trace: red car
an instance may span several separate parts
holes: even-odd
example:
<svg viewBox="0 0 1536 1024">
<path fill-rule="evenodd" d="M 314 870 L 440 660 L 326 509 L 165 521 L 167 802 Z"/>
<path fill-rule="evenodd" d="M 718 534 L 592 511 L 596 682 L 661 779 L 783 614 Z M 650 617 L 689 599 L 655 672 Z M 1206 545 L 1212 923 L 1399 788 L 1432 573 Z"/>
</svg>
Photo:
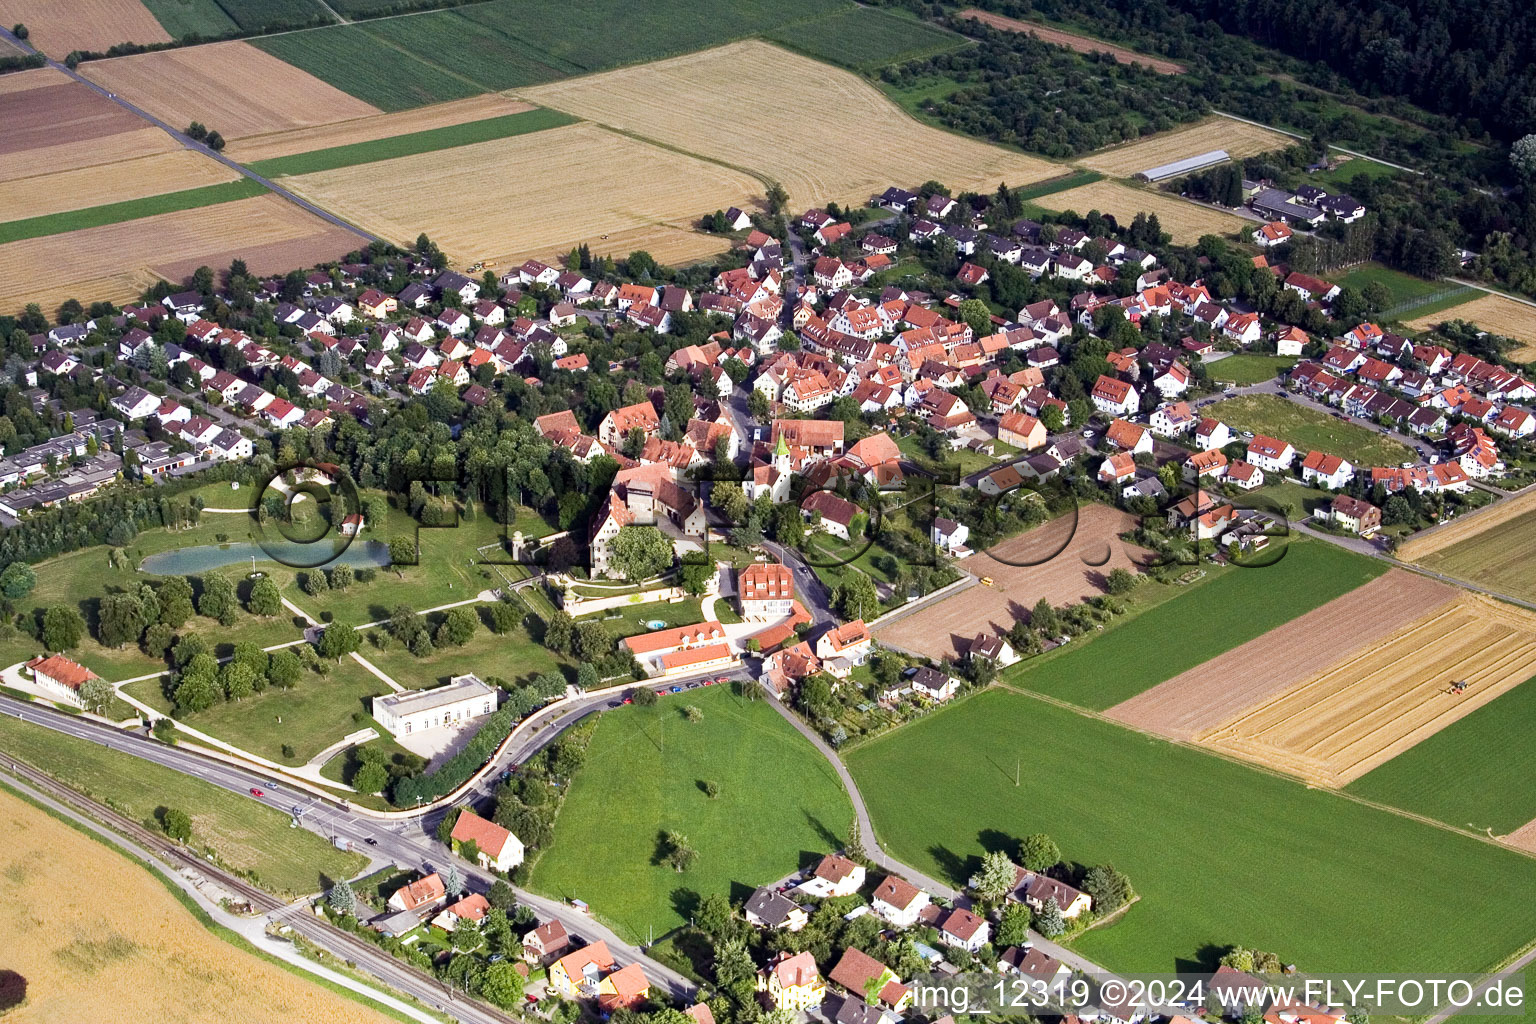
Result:
<svg viewBox="0 0 1536 1024">
<path fill-rule="evenodd" d="M 249 791 L 252 796 L 255 797 L 260 798 L 264 796 L 263 790 L 252 786 Z"/>
</svg>

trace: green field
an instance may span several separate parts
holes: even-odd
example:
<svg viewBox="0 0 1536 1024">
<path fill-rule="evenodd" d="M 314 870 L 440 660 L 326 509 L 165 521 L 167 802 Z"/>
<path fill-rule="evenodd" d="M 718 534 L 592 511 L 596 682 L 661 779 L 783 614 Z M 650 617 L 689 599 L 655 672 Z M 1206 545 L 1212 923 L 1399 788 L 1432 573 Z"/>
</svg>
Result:
<svg viewBox="0 0 1536 1024">
<path fill-rule="evenodd" d="M 356 24 L 252 39 L 252 44 L 354 96 L 387 111 L 392 111 L 468 97 L 483 92 L 482 88 L 396 48 L 390 47 Z"/>
<path fill-rule="evenodd" d="M 1298 360 L 1294 357 L 1287 357 L 1245 353 L 1236 353 L 1206 364 L 1213 381 L 1243 385 L 1255 384 L 1274 379 L 1278 373 L 1295 365 Z"/>
<path fill-rule="evenodd" d="M 1350 793 L 1481 832 L 1486 829 L 1502 836 L 1536 818 L 1536 727 L 1536 680 L 1529 680 L 1403 752 L 1346 787 Z"/>
<path fill-rule="evenodd" d="M 464 647 L 438 647 L 427 657 L 419 658 L 395 642 L 382 652 L 366 641 L 359 653 L 405 688 L 417 689 L 446 682 L 454 675 L 473 673 L 484 679 L 494 676 L 510 682 L 525 681 L 544 672 L 560 670 L 565 663 L 562 658 L 536 642 L 525 628 L 501 635 L 492 634 L 483 624 Z M 426 616 L 429 628 L 435 631 L 442 618 L 441 612 Z"/>
<path fill-rule="evenodd" d="M 1235 431 L 1245 430 L 1274 437 L 1289 442 L 1303 455 L 1313 449 L 1343 457 L 1358 467 L 1394 466 L 1417 455 L 1407 446 L 1358 423 L 1337 419 L 1328 414 L 1282 397 L 1261 394 L 1240 396 L 1216 403 L 1207 410 L 1207 414 L 1224 422 Z"/>
<path fill-rule="evenodd" d="M 242 30 L 250 32 L 328 23 L 333 20 L 317 0 L 215 0 L 218 4 Z"/>
<path fill-rule="evenodd" d="M 259 161 L 248 166 L 265 177 L 307 174 L 399 157 L 437 151 L 529 133 L 573 123 L 578 119 L 557 111 L 538 108 L 528 111 L 408 134 Z"/>
<path fill-rule="evenodd" d="M 243 177 L 234 181 L 42 216 L 4 222 L 0 222 L 0 244 L 145 218 L 159 214 L 204 207 L 251 197 L 265 193 L 268 189 L 254 180 Z"/>
<path fill-rule="evenodd" d="M 340 852 L 319 836 L 303 829 L 289 829 L 289 816 L 255 801 L 150 762 L 0 715 L 0 744 L 8 755 L 24 761 L 125 814 L 142 821 L 152 821 L 156 809 L 163 806 L 186 810 L 194 821 L 194 845 L 212 847 L 224 865 L 249 874 L 265 888 L 288 897 L 317 891 L 337 878 L 354 876 L 368 864 L 365 856 Z"/>
<path fill-rule="evenodd" d="M 1087 170 L 1079 170 L 1065 175 L 1013 190 L 1019 200 L 1028 201 L 1102 180 L 1104 175 L 1097 171 Z"/>
<path fill-rule="evenodd" d="M 457 11 L 450 10 L 398 18 L 388 18 L 368 23 L 365 30 L 390 46 L 405 50 L 417 58 L 477 84 L 485 91 L 496 91 L 546 82 L 564 76 L 563 70 L 543 64 L 530 49 L 501 32 L 499 25 L 480 23 L 467 18 Z"/>
<path fill-rule="evenodd" d="M 1377 161 L 1358 158 L 1350 158 L 1331 170 L 1320 171 L 1308 176 L 1308 182 L 1317 182 L 1325 186 L 1331 186 L 1330 191 L 1336 193 L 1346 190 L 1354 180 L 1360 177 L 1375 179 L 1394 177 L 1400 173 L 1395 169 Z"/>
<path fill-rule="evenodd" d="M 1368 263 L 1341 274 L 1332 276 L 1331 280 L 1344 287 L 1350 287 L 1363 292 L 1366 287 L 1374 283 L 1385 285 L 1391 296 L 1390 307 L 1418 300 L 1443 290 L 1446 286 L 1446 282 L 1423 279 L 1374 263 Z"/>
<path fill-rule="evenodd" d="M 144 4 L 169 35 L 179 40 L 194 35 L 205 39 L 223 36 L 237 32 L 240 27 L 214 0 L 144 0 Z"/>
<path fill-rule="evenodd" d="M 903 17 L 881 9 L 859 7 L 835 11 L 823 17 L 795 22 L 767 32 L 764 37 L 818 60 L 866 71 L 959 48 L 971 42 L 967 38 L 910 17 Z"/>
<path fill-rule="evenodd" d="M 524 42 L 547 63 L 592 71 L 680 54 L 775 30 L 791 23 L 852 7 L 844 0 L 652 0 L 640 6 L 617 0 L 494 0 L 460 9 L 463 16 Z M 923 30 L 914 24 L 914 36 Z"/>
<path fill-rule="evenodd" d="M 1527 512 L 1414 561 L 1428 569 L 1472 581 L 1526 600 L 1536 601 L 1536 580 L 1531 571 L 1536 554 L 1536 512 Z"/>
<path fill-rule="evenodd" d="M 554 897 L 583 899 L 627 941 L 643 941 L 652 927 L 657 938 L 688 920 L 690 894 L 723 893 L 736 900 L 842 845 L 853 812 L 831 765 L 764 701 L 746 701 L 722 686 L 667 697 L 651 708 L 628 707 L 602 715 L 588 749 L 586 765 L 577 773 L 555 828 L 555 839 L 534 868 L 531 887 Z M 682 831 L 699 854 L 693 867 L 684 874 L 654 862 L 660 830 Z M 704 719 L 689 724 L 680 711 L 686 703 L 700 707 Z M 720 794 L 711 800 L 700 788 L 701 781 L 717 782 Z"/>
<path fill-rule="evenodd" d="M 1311 971 L 1474 971 L 1497 965 L 1536 936 L 1536 902 L 1507 896 L 1536 890 L 1536 860 L 1479 840 L 1371 807 L 1181 745 L 1168 743 L 1025 696 L 990 690 L 858 748 L 847 759 L 871 812 L 879 838 L 895 857 L 961 886 L 987 849 L 1007 848 L 1022 835 L 1042 830 L 1055 840 L 1067 859 L 1086 865 L 1110 863 L 1128 875 L 1141 898 L 1118 922 L 1087 932 L 1073 944 L 1081 954 L 1116 971 L 1166 971 L 1215 967 L 1214 958 L 1232 943 L 1275 951 L 1283 961 Z M 1428 879 L 1452 879 L 1465 893 L 1504 893 L 1506 898 L 1460 900 L 1449 914 L 1445 890 Z M 1185 632 L 1165 634 L 1162 651 L 1174 646 Z"/>
<path fill-rule="evenodd" d="M 1028 660 L 1003 673 L 1008 683 L 1099 711 L 1112 706 L 1354 589 L 1385 571 L 1386 565 L 1325 542 L 1293 537 L 1283 558 L 1266 568 L 1234 568 L 1192 586 L 1183 593 L 1106 630 L 1102 635 L 1073 642 L 1061 655 Z"/>
<path fill-rule="evenodd" d="M 298 767 L 346 735 L 371 725 L 369 697 L 390 692 L 385 684 L 348 657 L 333 665 L 327 677 L 306 671 L 294 687 L 286 690 L 272 688 L 241 701 L 216 704 L 208 710 L 179 717 L 178 722 L 272 761 Z M 162 692 L 160 680 L 147 680 L 125 686 L 126 693 L 168 714 L 173 707 Z M 282 752 L 285 745 L 294 751 L 291 756 Z"/>
</svg>

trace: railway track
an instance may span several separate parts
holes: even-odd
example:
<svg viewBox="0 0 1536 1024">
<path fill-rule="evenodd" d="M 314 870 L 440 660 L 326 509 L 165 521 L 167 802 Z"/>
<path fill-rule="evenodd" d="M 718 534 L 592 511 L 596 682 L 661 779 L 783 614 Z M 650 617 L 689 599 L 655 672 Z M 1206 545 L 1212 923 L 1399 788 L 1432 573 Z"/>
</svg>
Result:
<svg viewBox="0 0 1536 1024">
<path fill-rule="evenodd" d="M 326 951 L 358 967 L 389 988 L 411 995 L 425 1006 L 471 1024 L 523 1024 L 521 1020 L 457 993 L 433 976 L 395 958 L 378 947 L 310 913 L 307 907 L 281 900 L 124 815 L 76 791 L 31 766 L 11 759 L 8 766 L 10 774 L 100 823 L 168 863 L 197 872 L 241 898 L 273 920 L 281 913 L 285 925 Z"/>
</svg>

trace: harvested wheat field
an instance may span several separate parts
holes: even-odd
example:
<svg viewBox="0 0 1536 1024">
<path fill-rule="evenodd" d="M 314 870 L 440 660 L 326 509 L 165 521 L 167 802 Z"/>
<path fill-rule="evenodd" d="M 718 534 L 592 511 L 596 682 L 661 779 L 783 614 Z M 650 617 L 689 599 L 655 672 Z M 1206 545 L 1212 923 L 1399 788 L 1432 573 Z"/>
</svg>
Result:
<svg viewBox="0 0 1536 1024">
<path fill-rule="evenodd" d="M 1426 316 L 1405 321 L 1406 325 L 1416 330 L 1428 330 L 1447 320 L 1465 320 L 1490 333 L 1512 338 L 1524 343 L 1524 347 L 1507 352 L 1510 358 L 1521 361 L 1536 360 L 1536 308 L 1505 296 L 1484 293 L 1472 300 Z"/>
<path fill-rule="evenodd" d="M 380 114 L 378 109 L 245 42 L 230 41 L 91 62 L 80 68 L 85 76 L 179 128 L 197 120 L 228 139 L 300 128 Z"/>
<path fill-rule="evenodd" d="M 251 262 L 252 273 L 269 273 L 337 257 L 361 243 L 359 237 L 343 231 L 351 243 L 341 243 L 336 229 L 275 195 L 262 196 L 0 245 L 0 309 L 11 311 L 34 301 L 49 309 L 66 299 L 123 301 L 135 298 L 153 278 L 150 268 L 181 263 L 227 265 L 231 257 L 283 249 L 292 262 Z"/>
<path fill-rule="evenodd" d="M 1199 735 L 1199 743 L 1262 765 L 1294 774 L 1312 784 L 1332 788 L 1343 786 L 1536 674 L 1536 615 L 1476 595 L 1462 594 L 1457 600 L 1420 619 L 1390 637 L 1335 663 L 1328 669 L 1255 706 L 1227 724 Z M 1469 685 L 1462 694 L 1451 693 L 1451 684 L 1462 680 Z"/>
<path fill-rule="evenodd" d="M 231 181 L 240 176 L 236 171 L 200 153 L 181 149 L 176 151 L 84 168 L 59 171 L 0 183 L 0 211 L 25 211 L 26 217 L 38 216 L 101 205 Z"/>
<path fill-rule="evenodd" d="M 72 81 L 67 74 L 52 68 L 46 67 L 0 75 L 0 97 L 48 86 L 66 84 Z"/>
<path fill-rule="evenodd" d="M 1425 530 L 1404 541 L 1397 549 L 1396 557 L 1404 561 L 1418 561 L 1428 556 L 1469 540 L 1485 532 L 1536 510 L 1536 490 L 1487 505 L 1458 517 L 1449 523 Z"/>
<path fill-rule="evenodd" d="M 1073 604 L 1104 592 L 1103 579 L 1115 568 L 1135 569 L 1145 550 L 1121 541 L 1118 535 L 1136 528 L 1136 517 L 1098 503 L 1080 509 L 1074 526 L 1071 515 L 1058 518 L 999 544 L 987 552 L 978 552 L 957 564 L 976 578 L 992 577 L 994 586 L 973 586 L 880 628 L 874 634 L 879 641 L 936 659 L 963 657 L 975 634 L 988 630 L 1004 634 L 1043 597 L 1056 606 Z"/>
<path fill-rule="evenodd" d="M 1536 819 L 1511 833 L 1499 838 L 1505 843 L 1536 855 Z"/>
<path fill-rule="evenodd" d="M 1002 180 L 1015 187 L 1061 174 L 1061 166 L 926 126 L 911 118 L 860 77 L 759 41 L 746 41 L 680 57 L 517 91 L 532 102 L 591 120 L 781 182 L 796 209 L 832 201 L 861 204 L 893 183 L 913 187 L 932 178 L 956 190 L 991 190 Z M 899 140 L 899 144 L 880 146 L 878 159 L 867 146 L 845 143 L 847 138 Z M 761 101 L 744 102 L 742 97 L 762 97 Z"/>
<path fill-rule="evenodd" d="M 25 1003 L 5 1015 L 8 1024 L 75 1024 L 84 1021 L 150 1021 L 178 1024 L 209 1021 L 212 1007 L 239 1007 L 238 1020 L 276 1024 L 305 1020 L 333 1024 L 381 1024 L 389 1018 L 227 943 L 210 933 L 145 868 L 8 793 L 0 793 L 0 826 L 7 838 L 0 856 L 0 948 L 6 949 L 5 968 L 25 978 Z"/>
<path fill-rule="evenodd" d="M 463 99 L 390 113 L 375 113 L 340 122 L 246 137 L 228 147 L 224 153 L 244 164 L 290 155 L 397 136 L 533 110 L 532 104 L 497 94 L 483 94 Z"/>
<path fill-rule="evenodd" d="M 1192 244 L 1205 234 L 1232 235 L 1250 223 L 1236 216 L 1150 190 L 1134 188 L 1109 181 L 1099 181 L 1034 200 L 1040 205 L 1058 211 L 1070 210 L 1082 215 L 1094 210 L 1114 216 L 1121 225 L 1129 225 L 1138 213 L 1156 214 L 1161 226 L 1177 243 Z"/>
<path fill-rule="evenodd" d="M 1239 715 L 1245 709 L 1282 692 L 1370 644 L 1379 641 L 1457 597 L 1455 588 L 1396 568 L 1350 592 L 1106 710 L 1106 716 L 1135 728 L 1186 741 Z"/>
<path fill-rule="evenodd" d="M 1083 165 L 1110 175 L 1128 177 L 1145 170 L 1217 149 L 1225 150 L 1232 158 L 1240 158 L 1290 146 L 1298 140 L 1256 125 L 1227 118 L 1215 117 L 1191 126 L 1161 133 L 1090 154 L 1079 161 Z"/>
<path fill-rule="evenodd" d="M 504 260 L 514 254 L 558 255 L 582 241 L 605 253 L 621 235 L 658 227 L 687 228 L 703 211 L 743 204 L 762 187 L 748 174 L 653 146 L 592 124 L 577 124 L 540 132 L 537 146 L 518 136 L 455 148 L 451 162 L 432 152 L 283 179 L 286 187 L 331 211 L 396 243 L 407 244 L 425 230 L 455 261 Z"/>
<path fill-rule="evenodd" d="M 1079 53 L 1109 53 L 1120 63 L 1143 65 L 1161 74 L 1182 74 L 1187 69 L 1174 62 L 1149 56 L 1090 37 L 973 8 L 959 11 L 961 17 L 971 18 L 1003 31 L 1031 33 L 1044 42 L 1065 47 Z"/>
<path fill-rule="evenodd" d="M 110 136 L 107 140 L 92 139 L 35 148 L 15 153 L 0 153 L 0 182 L 35 176 L 41 168 L 84 168 L 156 154 L 176 151 L 182 148 L 169 134 L 156 127 L 145 127 Z"/>
<path fill-rule="evenodd" d="M 115 44 L 129 42 L 145 44 L 172 41 L 170 36 L 146 7 L 137 0 L 0 0 L 0 18 L 7 27 L 20 23 L 25 24 L 30 32 L 29 44 L 60 60 L 72 50 L 105 51 Z"/>
</svg>

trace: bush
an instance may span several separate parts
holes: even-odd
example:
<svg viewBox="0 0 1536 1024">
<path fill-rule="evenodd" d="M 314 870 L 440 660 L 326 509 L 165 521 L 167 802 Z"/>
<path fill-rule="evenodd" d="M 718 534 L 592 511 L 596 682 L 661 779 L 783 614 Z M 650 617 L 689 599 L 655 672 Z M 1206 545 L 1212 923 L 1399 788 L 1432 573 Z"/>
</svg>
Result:
<svg viewBox="0 0 1536 1024">
<path fill-rule="evenodd" d="M 419 802 L 429 802 L 449 793 L 469 779 L 510 733 L 517 720 L 514 707 L 505 706 L 493 713 L 460 752 L 429 775 L 417 775 L 400 779 L 392 789 L 391 801 L 398 807 L 410 807 Z"/>
</svg>

